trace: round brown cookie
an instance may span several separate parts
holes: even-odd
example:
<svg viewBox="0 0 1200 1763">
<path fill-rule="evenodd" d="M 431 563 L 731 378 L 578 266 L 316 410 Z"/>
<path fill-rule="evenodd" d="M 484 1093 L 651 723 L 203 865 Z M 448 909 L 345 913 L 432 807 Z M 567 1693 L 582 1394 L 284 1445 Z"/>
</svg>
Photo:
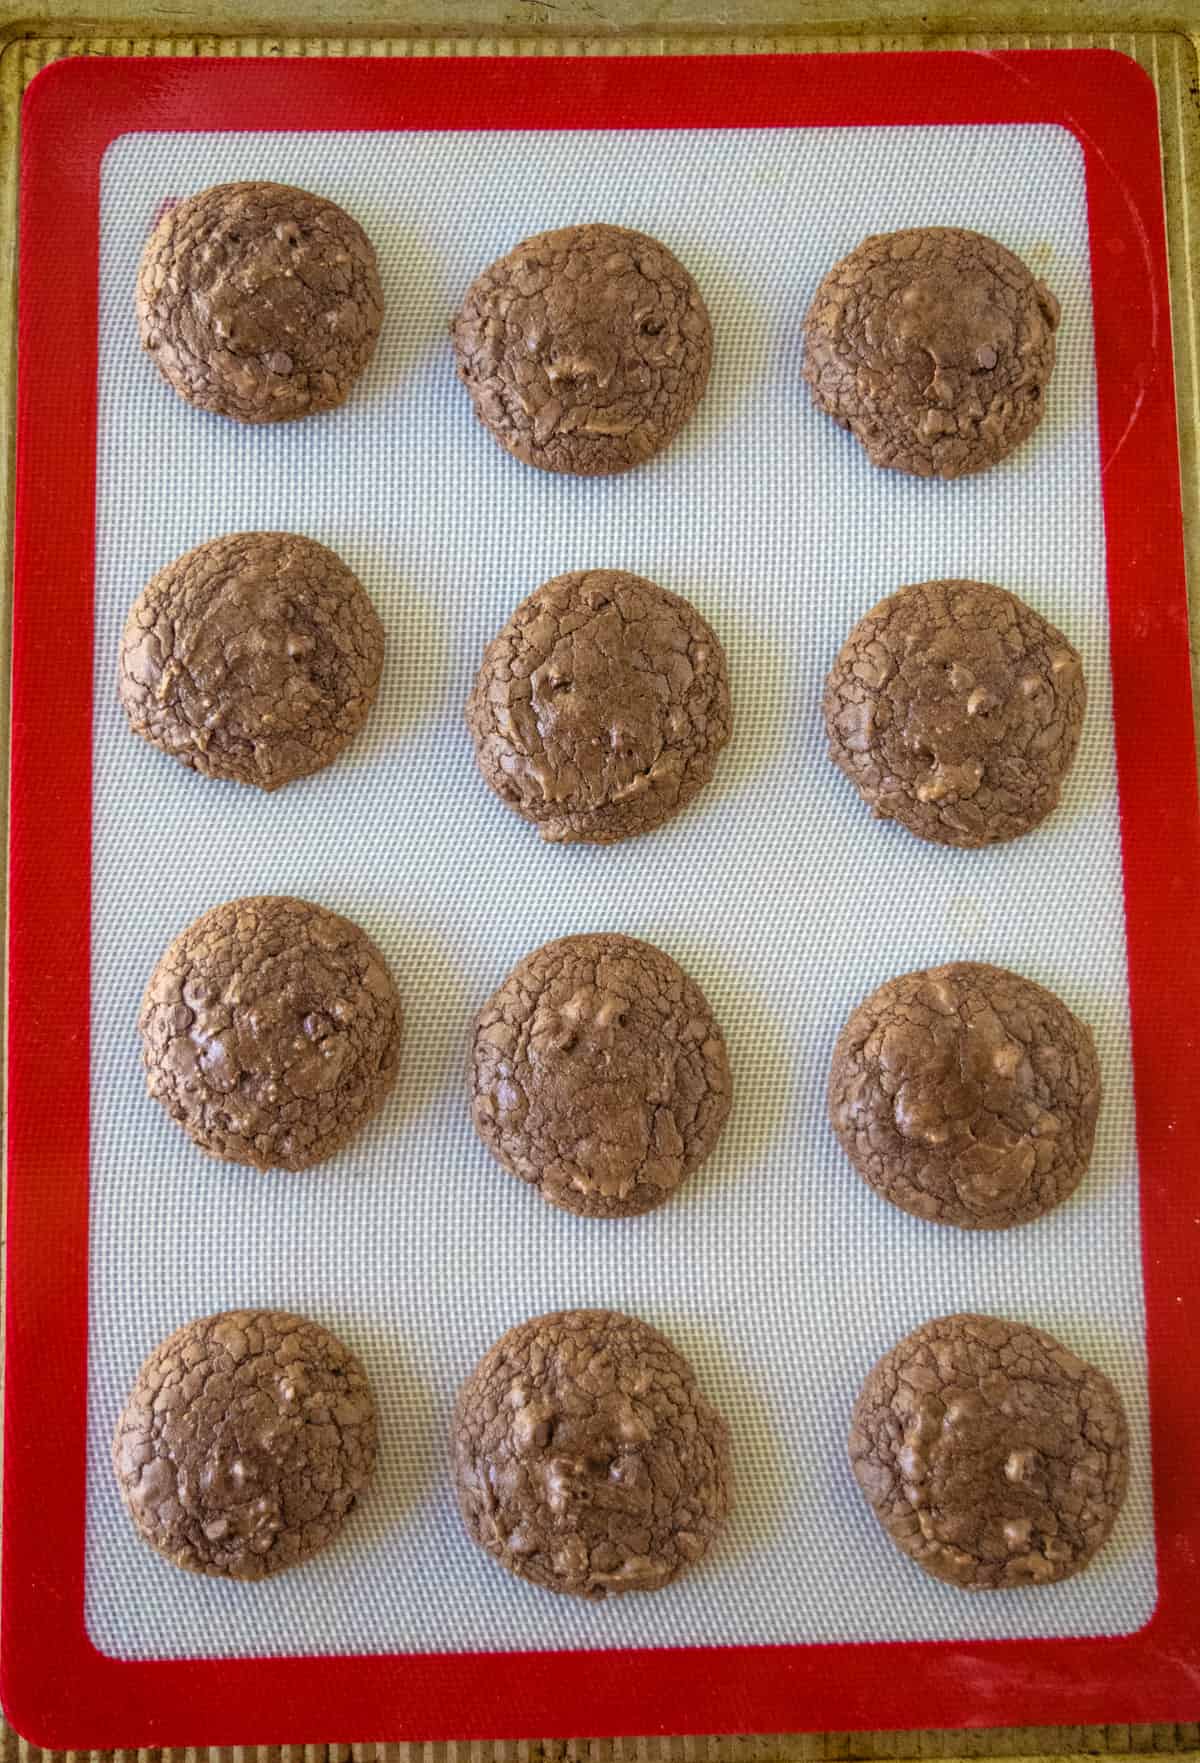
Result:
<svg viewBox="0 0 1200 1763">
<path fill-rule="evenodd" d="M 641 233 L 605 224 L 582 224 L 525 239 L 475 279 L 450 327 L 460 375 L 486 428 L 517 459 L 549 471 L 588 476 L 623 472 L 663 449 L 692 414 L 705 389 L 711 365 L 713 332 L 704 302 L 691 275 L 664 245 Z"/>
<path fill-rule="evenodd" d="M 471 1049 L 472 1112 L 476 1130 L 491 1154 L 508 1170 L 565 1210 L 595 1218 L 639 1215 L 663 1204 L 712 1151 L 730 1111 L 732 1082 L 723 1035 L 701 990 L 670 957 L 651 945 L 623 935 L 590 934 L 552 941 L 522 959 L 475 1019 Z"/>
<path fill-rule="evenodd" d="M 376 1411 L 368 1381 L 360 1361 L 335 1336 L 314 1321 L 280 1311 L 231 1310 L 186 1324 L 158 1345 L 142 1365 L 115 1432 L 111 1454 L 125 1504 L 142 1539 L 182 1569 L 255 1581 L 305 1561 L 329 1544 L 372 1477 L 376 1454 Z"/>
<path fill-rule="evenodd" d="M 1055 358 L 1055 334 L 1061 312 L 1055 296 L 1004 246 L 983 234 L 956 228 L 926 227 L 868 237 L 828 273 L 818 289 L 805 321 L 804 377 L 818 406 L 855 435 L 874 464 L 925 477 L 955 478 L 990 468 L 1027 438 L 1040 422 Z"/>
<path fill-rule="evenodd" d="M 396 988 L 378 950 L 357 925 L 307 900 L 264 895 L 224 903 L 199 917 L 171 943 L 152 973 L 138 1018 L 148 1090 L 201 1148 L 219 1158 L 264 1169 L 301 1170 L 331 1157 L 380 1106 L 399 1069 L 403 1017 Z"/>
<path fill-rule="evenodd" d="M 142 341 L 170 385 L 192 405 L 250 423 L 290 420 L 339 406 L 372 357 L 383 317 L 383 297 L 374 248 L 357 222 L 334 202 L 289 185 L 257 181 L 217 185 L 179 201 L 162 215 L 145 247 L 138 274 L 137 309 Z"/>
<path fill-rule="evenodd" d="M 976 963 L 959 963 L 901 975 L 878 988 L 853 1011 L 835 1045 L 828 1085 L 829 1117 L 843 1148 L 860 1175 L 885 1199 L 919 1217 L 968 1229 L 1002 1229 L 1032 1221 L 1064 1201 L 1078 1186 L 1090 1160 L 1101 1093 L 1099 1068 L 1091 1032 L 1053 993 L 1008 970 Z"/>
<path fill-rule="evenodd" d="M 544 584 L 523 602 L 487 649 L 465 710 L 482 775 L 505 803 L 537 826 L 544 841 L 610 843 L 656 828 L 682 810 L 713 775 L 718 753 L 730 738 L 732 717 L 725 655 L 711 628 L 689 602 L 638 576 L 610 569 L 565 574 Z"/>
<path fill-rule="evenodd" d="M 869 1374 L 854 1408 L 849 1449 L 854 1474 L 869 1503 L 892 1540 L 930 1575 L 970 1591 L 1059 1582 L 1082 1570 L 1107 1540 L 1121 1507 L 1128 1482 L 1128 1429 L 1120 1397 L 1110 1380 L 1047 1334 L 1019 1322 L 977 1315 L 954 1315 L 925 1323 L 885 1354 Z"/>
<path fill-rule="evenodd" d="M 511 1329 L 486 1353 L 459 1392 L 453 1423 L 452 1468 L 462 1517 L 470 1536 L 512 1572 L 544 1588 L 591 1599 L 662 1588 L 706 1554 L 729 1512 L 731 1481 L 728 1427 L 700 1394 L 691 1366 L 663 1335 L 635 1317 L 608 1311 L 580 1310 L 544 1315 Z"/>
<path fill-rule="evenodd" d="M 385 635 L 373 605 L 358 580 L 334 553 L 311 539 L 287 533 L 249 532 L 212 539 L 166 565 L 147 585 L 130 611 L 122 639 L 117 687 L 133 731 L 180 762 L 205 774 L 270 790 L 326 767 L 361 727 L 377 693 Z"/>
<path fill-rule="evenodd" d="M 905 587 L 878 604 L 856 624 L 830 671 L 823 698 L 830 757 L 843 770 L 878 817 L 896 819 L 919 837 L 951 846 L 976 847 L 1016 838 L 1033 828 L 1055 808 L 1078 743 L 1087 701 L 1081 658 L 1064 635 L 1011 593 L 988 583 L 947 579 Z"/>
</svg>

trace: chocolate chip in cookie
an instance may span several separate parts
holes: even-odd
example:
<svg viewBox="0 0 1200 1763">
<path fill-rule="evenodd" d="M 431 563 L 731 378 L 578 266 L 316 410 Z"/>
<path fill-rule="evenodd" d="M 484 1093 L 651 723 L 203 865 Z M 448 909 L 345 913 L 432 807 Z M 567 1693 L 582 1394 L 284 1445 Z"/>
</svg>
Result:
<svg viewBox="0 0 1200 1763">
<path fill-rule="evenodd" d="M 1056 298 L 1009 249 L 986 235 L 958 228 L 922 227 L 869 237 L 830 270 L 818 289 L 805 321 L 804 375 L 817 405 L 855 435 L 874 464 L 921 476 L 951 479 L 989 469 L 1022 443 L 1040 423 L 1055 358 L 1055 335 L 1061 313 Z"/>
<path fill-rule="evenodd" d="M 511 1572 L 547 1589 L 595 1600 L 635 1591 L 655 1591 L 670 1583 L 707 1553 L 729 1512 L 731 1478 L 728 1427 L 701 1394 L 689 1363 L 665 1337 L 636 1317 L 614 1312 L 579 1310 L 541 1316 L 510 1330 L 486 1353 L 460 1391 L 453 1420 L 452 1469 L 462 1518 L 471 1537 Z"/>
<path fill-rule="evenodd" d="M 586 1216 L 610 1218 L 642 1214 L 664 1203 L 711 1152 L 730 1112 L 732 1083 L 723 1034 L 702 991 L 667 954 L 649 944 L 619 934 L 575 935 L 544 945 L 520 962 L 474 1020 L 470 1054 L 473 1122 L 482 1141 L 502 1165 L 557 1206 Z"/>
<path fill-rule="evenodd" d="M 1085 1568 L 1109 1537 L 1125 1497 L 1129 1470 L 1128 1428 L 1120 1396 L 1108 1378 L 1048 1334 L 1017 1321 L 963 1314 L 939 1318 L 918 1328 L 882 1357 L 867 1377 L 854 1409 L 848 1452 L 859 1486 L 893 1542 L 933 1577 L 970 1591 L 1048 1584 L 1071 1577 Z"/>
<path fill-rule="evenodd" d="M 332 1157 L 380 1107 L 399 1070 L 403 1015 L 394 983 L 377 948 L 354 923 L 308 901 L 281 896 L 246 897 L 218 906 L 197 919 L 172 942 L 154 970 L 142 1001 L 139 1022 L 148 1090 L 202 1150 L 224 1160 L 265 1169 L 301 1170 Z"/>
<path fill-rule="evenodd" d="M 384 629 L 362 585 L 335 553 L 310 538 L 279 532 L 246 532 L 210 540 L 168 564 L 146 586 L 128 614 L 119 660 L 119 695 L 134 732 L 199 773 L 272 790 L 327 766 L 361 728 L 378 690 L 384 647 Z"/>
<path fill-rule="evenodd" d="M 374 249 L 358 222 L 332 201 L 291 186 L 257 180 L 218 185 L 182 199 L 164 212 L 145 246 L 137 277 L 137 311 L 142 341 L 168 383 L 183 399 L 200 408 L 254 424 L 290 420 L 341 406 L 373 354 L 382 323 L 383 297 Z"/>
<path fill-rule="evenodd" d="M 1016 596 L 992 584 L 963 580 L 938 580 L 902 588 L 875 606 L 854 627 L 830 671 L 824 691 L 824 718 L 831 756 L 879 818 L 895 819 L 920 838 L 953 846 L 978 847 L 1017 838 L 1038 825 L 1055 808 L 1078 745 L 1087 702 L 1081 657 L 1064 635 Z"/>
<path fill-rule="evenodd" d="M 611 225 L 594 223 L 567 227 L 527 239 L 479 274 L 450 325 L 460 375 L 480 419 L 502 446 L 524 462 L 554 472 L 588 476 L 624 472 L 663 449 L 689 419 L 707 386 L 712 356 L 712 327 L 693 277 L 664 245 L 644 234 Z"/>
<path fill-rule="evenodd" d="M 829 1117 L 843 1148 L 860 1175 L 886 1200 L 921 1218 L 966 1229 L 1004 1229 L 1036 1220 L 1068 1198 L 1080 1183 L 1091 1156 L 1101 1093 L 1099 1068 L 1091 1031 L 1053 993 L 1010 971 L 978 963 L 959 963 L 901 975 L 878 988 L 853 1011 L 836 1042 L 828 1083 Z"/>
<path fill-rule="evenodd" d="M 304 1562 L 330 1544 L 371 1480 L 376 1458 L 376 1409 L 361 1362 L 335 1335 L 307 1318 L 277 1310 L 231 1310 L 188 1323 L 160 1343 L 142 1365 L 115 1431 L 111 1456 L 124 1503 L 141 1538 L 178 1567 L 206 1575 L 256 1581 Z"/>
<path fill-rule="evenodd" d="M 724 650 L 710 627 L 689 602 L 636 575 L 610 569 L 569 573 L 545 583 L 523 602 L 486 650 L 465 710 L 481 773 L 504 803 L 533 823 L 547 842 L 611 843 L 654 829 L 685 808 L 713 774 L 718 754 L 731 734 L 732 714 Z"/>
</svg>

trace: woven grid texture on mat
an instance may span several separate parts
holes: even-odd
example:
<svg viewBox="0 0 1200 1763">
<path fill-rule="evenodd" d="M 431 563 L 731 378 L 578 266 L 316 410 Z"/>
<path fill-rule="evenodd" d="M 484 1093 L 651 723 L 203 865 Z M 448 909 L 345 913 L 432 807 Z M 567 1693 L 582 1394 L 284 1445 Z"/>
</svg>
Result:
<svg viewBox="0 0 1200 1763">
<path fill-rule="evenodd" d="M 1155 1602 L 1139 1240 L 1084 181 L 1077 143 L 1051 126 L 930 129 L 569 134 L 169 134 L 120 138 L 103 165 L 94 812 L 91 1342 L 86 1620 L 102 1650 L 130 1657 L 1099 1634 L 1137 1629 Z M 738 1507 L 712 1559 L 662 1594 L 586 1607 L 505 1576 L 462 1535 L 445 1474 L 447 1421 L 456 1385 L 494 1337 L 529 1314 L 575 1304 L 628 1308 L 671 1333 L 732 1425 Z M 854 1392 L 876 1355 L 926 1317 L 960 1307 L 1007 1313 L 1051 1329 L 1111 1372 L 1128 1403 L 1134 1438 L 1134 1484 L 1113 1541 L 1090 1572 L 1059 1588 L 973 1599 L 927 1580 L 888 1545 L 852 1485 L 843 1443 Z M 835 1032 L 855 1001 L 889 974 L 958 957 L 1000 962 L 1053 987 L 1094 1026 L 1107 1090 L 1094 1162 L 1080 1194 L 1044 1222 L 1003 1236 L 942 1231 L 892 1210 L 854 1178 L 823 1120 L 823 1084 Z M 659 943 L 699 978 L 724 1023 L 735 1073 L 736 1111 L 715 1155 L 666 1208 L 641 1220 L 599 1223 L 556 1212 L 490 1162 L 470 1129 L 462 1072 L 469 1016 L 522 954 L 553 935 L 617 928 Z M 336 1161 L 304 1176 L 262 1175 L 205 1160 L 144 1095 L 134 1023 L 144 980 L 169 938 L 215 901 L 258 891 L 296 892 L 351 915 L 379 941 L 400 981 L 409 1025 L 405 1072 L 383 1115 Z M 382 1408 L 378 1481 L 334 1548 L 302 1570 L 252 1588 L 185 1577 L 139 1545 L 121 1511 L 107 1460 L 112 1424 L 139 1362 L 156 1340 L 188 1317 L 243 1303 L 299 1308 L 338 1330 L 364 1357 Z M 715 781 L 687 814 L 657 834 L 611 849 L 549 848 L 489 796 L 474 770 L 460 710 L 484 644 L 526 592 L 560 570 L 626 566 L 694 599 L 728 648 L 738 728 Z M 818 703 L 824 672 L 854 620 L 896 585 L 944 574 L 992 579 L 1020 593 L 1069 633 L 1084 655 L 1091 695 L 1084 741 L 1061 810 L 1034 836 L 989 852 L 940 851 L 871 819 L 825 757 Z M 151 572 L 205 537 L 251 527 L 299 529 L 336 548 L 368 585 L 390 637 L 382 693 L 365 734 L 331 771 L 268 797 L 191 775 L 131 738 L 113 696 L 115 653 L 126 608 Z M 665 456 L 621 479 L 573 482 L 521 467 L 485 436 L 455 380 L 445 323 L 477 269 L 532 231 L 594 217 L 660 235 L 696 273 L 715 320 L 715 372 L 699 415 Z M 919 223 L 961 223 L 999 236 L 1051 282 L 1065 309 L 1049 418 L 1031 445 L 991 475 L 946 486 L 878 472 L 810 403 L 799 382 L 799 323 L 821 273 L 865 233 Z M 240 176 L 295 181 L 346 204 L 378 244 L 389 310 L 376 360 L 345 410 L 295 425 L 253 431 L 192 411 L 167 391 L 136 344 L 131 285 L 140 248 L 162 199 Z"/>
</svg>

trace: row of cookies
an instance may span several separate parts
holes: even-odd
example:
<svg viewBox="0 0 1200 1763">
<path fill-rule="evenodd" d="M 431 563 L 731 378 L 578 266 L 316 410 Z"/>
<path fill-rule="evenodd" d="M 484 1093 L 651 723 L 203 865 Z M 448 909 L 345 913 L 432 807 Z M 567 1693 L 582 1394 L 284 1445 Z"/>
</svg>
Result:
<svg viewBox="0 0 1200 1763">
<path fill-rule="evenodd" d="M 527 238 L 485 269 L 471 285 L 450 325 L 458 372 L 485 427 L 516 458 L 547 471 L 588 476 L 627 471 L 666 447 L 692 414 L 707 387 L 713 352 L 712 323 L 694 278 L 667 247 L 644 233 L 588 222 Z M 814 293 L 805 321 L 803 375 L 818 406 L 855 435 L 876 465 L 951 479 L 990 468 L 1028 437 L 1043 417 L 1060 310 L 1051 291 L 997 240 L 961 228 L 924 227 L 869 237 L 830 270 Z M 375 250 L 358 222 L 332 201 L 294 187 L 262 181 L 216 185 L 165 207 L 145 247 L 136 282 L 141 339 L 169 384 L 192 405 L 252 424 L 294 419 L 340 406 L 373 355 L 385 311 Z"/>
<path fill-rule="evenodd" d="M 701 988 L 664 951 L 630 936 L 592 932 L 549 942 L 523 958 L 473 1019 L 469 1058 L 472 1119 L 480 1139 L 503 1167 L 563 1209 L 588 1217 L 630 1217 L 663 1205 L 712 1152 L 730 1113 L 733 1083 L 724 1034 Z M 877 1193 L 916 1216 L 969 1229 L 1005 1229 L 1040 1217 L 1074 1193 L 1090 1160 L 1100 1098 L 1099 1068 L 1090 1030 L 1053 993 L 1006 969 L 962 962 L 891 978 L 854 1009 L 836 1042 L 828 1083 L 829 1119 L 852 1164 Z M 167 948 L 147 984 L 139 1020 L 148 1090 L 201 1149 L 223 1160 L 269 1169 L 304 1170 L 329 1159 L 378 1111 L 400 1068 L 403 1025 L 400 997 L 380 952 L 351 921 L 304 900 L 266 895 L 220 904 L 189 925 Z"/>
<path fill-rule="evenodd" d="M 499 798 L 553 842 L 611 843 L 653 829 L 680 812 L 709 780 L 733 727 L 726 655 L 716 634 L 692 604 L 642 577 L 596 568 L 556 577 L 527 597 L 486 649 L 465 709 L 480 771 Z M 977 847 L 1014 838 L 1038 825 L 1055 805 L 1077 747 L 1087 697 L 1080 657 L 1066 637 L 1015 595 L 987 583 L 953 580 L 912 585 L 881 601 L 855 626 L 829 672 L 823 702 L 830 754 L 879 817 L 895 818 L 924 839 Z M 144 587 L 127 616 L 119 656 L 119 694 L 133 731 L 197 772 L 272 789 L 327 766 L 362 727 L 376 695 L 383 662 L 385 630 L 363 586 L 332 550 L 297 534 L 256 532 L 213 539 L 169 563 Z"/>
<path fill-rule="evenodd" d="M 507 1331 L 483 1356 L 459 1389 L 450 1433 L 450 1474 L 467 1534 L 512 1573 L 545 1589 L 593 1600 L 662 1589 L 708 1553 L 730 1510 L 732 1476 L 730 1428 L 702 1394 L 690 1364 L 668 1339 L 636 1316 L 594 1309 L 540 1315 Z M 891 1539 L 928 1574 L 970 1591 L 1050 1584 L 1079 1573 L 1109 1538 L 1128 1481 L 1128 1426 L 1111 1380 L 1041 1330 L 1002 1318 L 959 1314 L 927 1322 L 887 1351 L 865 1379 L 852 1414 L 848 1454 L 860 1489 Z M 338 1337 L 308 1318 L 280 1311 L 240 1310 L 197 1319 L 176 1330 L 146 1357 L 116 1426 L 111 1453 L 121 1494 L 139 1535 L 175 1565 L 205 1575 L 254 1581 L 305 1562 L 333 1541 L 374 1474 L 378 1431 L 377 1407 L 362 1362 Z"/>
</svg>

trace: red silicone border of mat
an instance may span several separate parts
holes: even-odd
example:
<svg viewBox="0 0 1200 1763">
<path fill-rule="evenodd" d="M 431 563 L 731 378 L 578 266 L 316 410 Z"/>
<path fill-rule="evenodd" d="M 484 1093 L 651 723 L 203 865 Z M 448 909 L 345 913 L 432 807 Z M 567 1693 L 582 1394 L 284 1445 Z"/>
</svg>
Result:
<svg viewBox="0 0 1200 1763">
<path fill-rule="evenodd" d="M 1176 1720 L 1200 1715 L 1200 1352 L 1198 1133 L 1192 1097 L 1200 952 L 1189 918 L 1200 898 L 1200 848 L 1156 96 L 1137 64 L 1108 50 L 862 56 L 334 60 L 67 60 L 39 75 L 25 99 L 22 179 L 16 592 L 13 667 L 7 1360 L 0 1691 L 17 1730 L 47 1747 L 174 1745 Z M 88 1068 L 92 635 L 100 163 L 106 147 L 121 132 L 171 129 L 423 129 L 872 125 L 1048 121 L 1071 130 L 1086 154 L 1144 1234 L 1160 1597 L 1153 1617 L 1137 1635 L 1096 1640 L 705 1648 L 550 1653 L 122 1662 L 95 1650 L 83 1624 L 88 1214 Z"/>
</svg>

